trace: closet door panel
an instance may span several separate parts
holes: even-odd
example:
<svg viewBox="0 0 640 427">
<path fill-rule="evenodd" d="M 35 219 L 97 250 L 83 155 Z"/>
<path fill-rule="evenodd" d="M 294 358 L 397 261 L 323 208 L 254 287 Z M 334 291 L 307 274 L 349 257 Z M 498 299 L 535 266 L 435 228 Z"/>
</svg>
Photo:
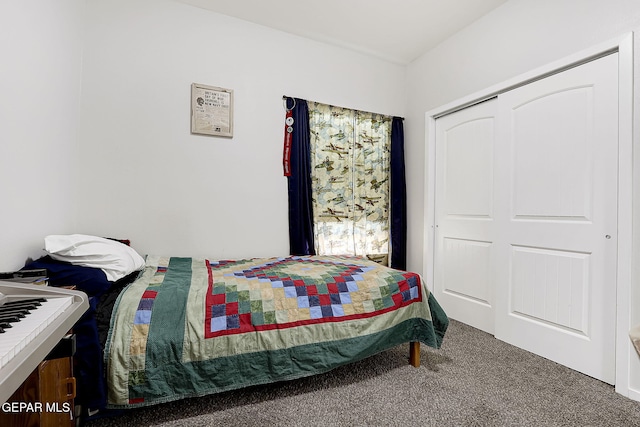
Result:
<svg viewBox="0 0 640 427">
<path fill-rule="evenodd" d="M 434 288 L 436 296 L 451 317 L 493 334 L 494 314 L 493 308 L 494 284 L 493 271 L 494 217 L 494 119 L 495 101 L 489 101 L 440 118 L 436 122 L 436 155 L 438 160 L 436 167 L 436 249 L 434 259 L 436 267 Z"/>
<path fill-rule="evenodd" d="M 505 213 L 496 242 L 497 257 L 503 261 L 497 269 L 495 337 L 612 384 L 615 378 L 615 317 L 618 148 L 617 121 L 617 53 L 604 57 L 504 93 L 498 97 L 497 168 L 496 211 Z"/>
</svg>

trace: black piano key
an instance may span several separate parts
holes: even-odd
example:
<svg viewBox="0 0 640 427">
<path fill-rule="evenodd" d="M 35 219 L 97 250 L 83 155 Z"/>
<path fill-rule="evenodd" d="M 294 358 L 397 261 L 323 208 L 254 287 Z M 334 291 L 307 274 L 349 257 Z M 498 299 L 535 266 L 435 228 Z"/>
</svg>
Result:
<svg viewBox="0 0 640 427">
<path fill-rule="evenodd" d="M 4 304 L 13 304 L 23 302 L 42 302 L 46 301 L 46 298 L 39 297 L 37 298 L 29 298 L 17 299 L 10 301 L 9 301 Z"/>
<path fill-rule="evenodd" d="M 34 305 L 39 306 L 43 303 L 41 302 L 46 302 L 46 298 L 29 298 L 31 299 L 26 299 L 10 301 L 5 303 L 1 305 L 3 307 L 19 305 L 24 304 L 36 304 Z"/>
<path fill-rule="evenodd" d="M 19 315 L 9 315 L 3 316 L 5 315 L 1 316 L 0 317 L 0 322 L 15 322 L 20 321 L 21 317 Z M 24 317 L 24 316 L 22 317 L 23 319 Z"/>
<path fill-rule="evenodd" d="M 34 309 L 42 305 L 39 303 L 22 303 L 20 304 L 4 305 L 0 306 L 0 311 L 3 310 L 7 310 L 23 308 L 25 307 Z"/>
<path fill-rule="evenodd" d="M 35 310 L 39 307 L 32 305 L 21 305 L 19 306 L 13 306 L 7 307 L 1 306 L 0 309 L 0 313 L 11 311 L 30 310 Z"/>
<path fill-rule="evenodd" d="M 22 310 L 25 308 L 22 306 L 18 306 L 16 307 L 0 307 L 0 314 L 3 313 L 13 311 L 17 311 Z"/>
<path fill-rule="evenodd" d="M 16 300 L 10 301 L 5 304 L 12 304 L 22 302 L 45 302 L 46 300 L 47 299 L 42 297 L 39 297 L 35 298 L 27 298 Z"/>
<path fill-rule="evenodd" d="M 32 311 L 36 311 L 36 309 L 17 309 L 13 310 L 0 310 L 0 316 L 7 315 L 11 315 L 20 313 L 24 314 L 28 314 L 32 312 Z"/>
<path fill-rule="evenodd" d="M 11 323 L 9 322 L 0 322 L 0 328 L 7 329 L 12 327 Z"/>
<path fill-rule="evenodd" d="M 0 314 L 0 320 L 2 320 L 2 318 L 9 317 L 17 317 L 21 319 L 24 319 L 28 314 L 32 314 L 28 311 L 17 311 L 9 313 L 4 313 Z"/>
<path fill-rule="evenodd" d="M 1 306 L 0 307 L 0 313 L 2 313 L 6 311 L 21 310 L 34 310 L 38 309 L 41 305 L 31 304 L 19 304 L 21 305 Z"/>
<path fill-rule="evenodd" d="M 0 317 L 5 316 L 16 316 L 23 317 L 30 313 L 30 311 L 28 310 L 9 310 L 11 311 L 1 312 L 0 313 Z"/>
</svg>

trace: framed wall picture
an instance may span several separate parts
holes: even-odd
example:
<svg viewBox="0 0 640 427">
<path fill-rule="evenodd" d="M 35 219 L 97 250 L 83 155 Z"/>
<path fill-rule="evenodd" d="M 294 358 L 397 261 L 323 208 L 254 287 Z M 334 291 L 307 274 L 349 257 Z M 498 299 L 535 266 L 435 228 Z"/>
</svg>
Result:
<svg viewBox="0 0 640 427">
<path fill-rule="evenodd" d="M 197 134 L 228 137 L 233 137 L 233 90 L 193 83 L 191 86 L 191 134 Z"/>
</svg>

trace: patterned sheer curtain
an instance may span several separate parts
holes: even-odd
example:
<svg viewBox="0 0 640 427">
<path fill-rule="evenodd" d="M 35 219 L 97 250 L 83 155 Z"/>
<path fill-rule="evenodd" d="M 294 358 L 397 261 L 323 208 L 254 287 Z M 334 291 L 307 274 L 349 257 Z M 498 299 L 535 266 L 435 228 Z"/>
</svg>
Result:
<svg viewBox="0 0 640 427">
<path fill-rule="evenodd" d="M 366 256 L 388 266 L 390 246 L 389 215 L 390 195 L 389 179 L 392 117 L 342 108 L 308 101 L 314 233 L 316 254 L 348 254 Z"/>
</svg>

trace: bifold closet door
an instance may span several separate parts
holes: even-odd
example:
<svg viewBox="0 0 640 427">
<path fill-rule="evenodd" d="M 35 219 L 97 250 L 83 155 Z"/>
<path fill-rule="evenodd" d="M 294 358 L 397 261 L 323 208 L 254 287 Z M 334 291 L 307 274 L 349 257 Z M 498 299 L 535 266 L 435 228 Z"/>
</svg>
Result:
<svg viewBox="0 0 640 427">
<path fill-rule="evenodd" d="M 496 263 L 494 245 L 497 232 L 494 214 L 494 194 L 495 118 L 496 100 L 490 100 L 436 119 L 436 185 L 435 218 L 434 293 L 451 318 L 458 320 L 490 333 L 494 333 L 494 293 L 496 280 L 494 267 Z"/>
<path fill-rule="evenodd" d="M 496 294 L 495 337 L 612 384 L 615 380 L 615 329 L 616 307 L 618 135 L 618 56 L 617 52 L 510 91 L 499 96 L 496 147 L 499 157 L 496 170 L 496 181 L 505 184 L 506 197 L 498 197 L 495 209 L 508 214 L 501 225 L 497 256 L 499 260 Z"/>
<path fill-rule="evenodd" d="M 434 292 L 450 317 L 494 334 L 497 338 L 609 383 L 615 381 L 615 320 L 617 244 L 617 180 L 618 174 L 617 53 L 606 56 L 500 94 L 497 98 L 436 119 Z"/>
</svg>

